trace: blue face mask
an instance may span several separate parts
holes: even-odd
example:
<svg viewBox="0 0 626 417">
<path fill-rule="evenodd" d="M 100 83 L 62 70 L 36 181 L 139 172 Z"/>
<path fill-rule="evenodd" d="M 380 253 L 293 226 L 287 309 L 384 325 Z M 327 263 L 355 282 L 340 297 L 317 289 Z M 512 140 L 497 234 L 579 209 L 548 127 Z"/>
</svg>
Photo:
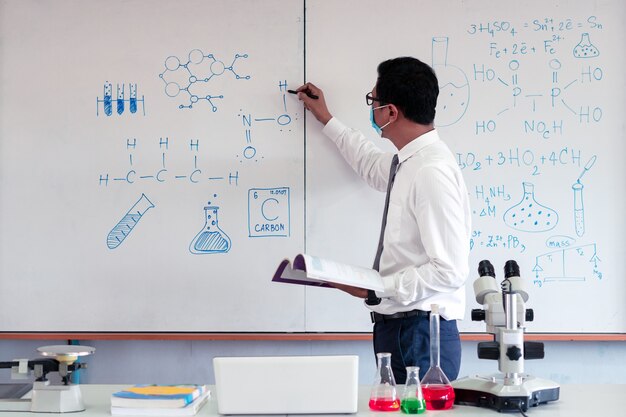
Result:
<svg viewBox="0 0 626 417">
<path fill-rule="evenodd" d="M 382 126 L 382 127 L 377 125 L 374 118 L 374 110 L 382 108 L 387 106 L 388 105 L 383 105 L 381 106 L 375 107 L 371 107 L 370 115 L 370 119 L 372 127 L 378 134 L 380 137 L 382 134 L 382 129 L 386 127 L 390 122 L 389 122 Z"/>
</svg>

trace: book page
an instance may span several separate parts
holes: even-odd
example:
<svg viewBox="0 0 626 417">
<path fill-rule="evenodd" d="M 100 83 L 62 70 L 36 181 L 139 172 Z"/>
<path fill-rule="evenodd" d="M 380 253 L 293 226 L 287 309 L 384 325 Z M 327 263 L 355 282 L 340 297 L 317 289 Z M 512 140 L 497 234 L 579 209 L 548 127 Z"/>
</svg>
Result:
<svg viewBox="0 0 626 417">
<path fill-rule="evenodd" d="M 384 291 L 384 286 L 378 272 L 372 269 L 345 264 L 330 260 L 304 254 L 297 256 L 302 256 L 306 264 L 307 272 L 309 277 L 317 278 L 325 281 L 334 282 L 357 287 L 371 289 L 377 291 Z"/>
</svg>

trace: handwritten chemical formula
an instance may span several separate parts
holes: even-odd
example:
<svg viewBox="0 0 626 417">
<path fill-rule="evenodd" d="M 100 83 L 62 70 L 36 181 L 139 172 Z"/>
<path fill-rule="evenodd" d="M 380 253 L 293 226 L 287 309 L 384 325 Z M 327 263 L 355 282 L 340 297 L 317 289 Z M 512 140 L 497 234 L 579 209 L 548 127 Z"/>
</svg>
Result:
<svg viewBox="0 0 626 417">
<path fill-rule="evenodd" d="M 472 204 L 474 228 L 470 244 L 471 250 L 483 256 L 493 254 L 530 256 L 536 258 L 532 272 L 536 288 L 567 283 L 579 284 L 602 278 L 601 242 L 597 241 L 597 231 L 589 227 L 588 217 L 601 215 L 596 204 L 598 189 L 596 179 L 586 176 L 603 159 L 587 140 L 607 122 L 608 94 L 601 94 L 615 82 L 605 63 L 611 45 L 607 44 L 607 27 L 600 16 L 591 13 L 583 16 L 544 16 L 467 22 L 460 36 L 433 36 L 433 63 L 454 62 L 457 75 L 454 85 L 461 86 L 465 76 L 467 83 L 464 99 L 458 102 L 466 106 L 454 122 L 445 113 L 437 128 L 449 128 L 468 139 L 454 149 L 458 165 L 465 175 Z M 446 110 L 452 97 L 447 97 L 440 79 L 440 96 L 444 96 Z M 464 45 L 471 54 L 459 50 L 457 45 Z"/>
<path fill-rule="evenodd" d="M 473 62 L 469 74 L 473 87 L 490 87 L 492 92 L 500 90 L 499 98 L 492 107 L 492 113 L 474 121 L 474 135 L 488 135 L 497 132 L 501 123 L 506 123 L 502 116 L 514 111 L 524 115 L 518 122 L 517 132 L 543 140 L 561 137 L 577 125 L 591 125 L 601 122 L 604 115 L 603 104 L 600 99 L 592 102 L 582 98 L 604 81 L 606 71 L 598 59 L 601 55 L 599 46 L 594 44 L 593 36 L 602 32 L 604 26 L 596 15 L 579 20 L 570 18 L 558 19 L 550 17 L 536 18 L 526 22 L 496 21 L 470 23 L 465 31 L 471 40 L 481 42 L 482 60 Z"/>
</svg>

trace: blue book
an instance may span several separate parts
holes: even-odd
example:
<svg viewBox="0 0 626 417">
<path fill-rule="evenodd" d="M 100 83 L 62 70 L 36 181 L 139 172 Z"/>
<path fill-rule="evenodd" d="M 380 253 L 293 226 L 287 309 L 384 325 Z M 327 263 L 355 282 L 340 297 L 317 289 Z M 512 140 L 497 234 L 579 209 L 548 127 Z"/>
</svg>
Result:
<svg viewBox="0 0 626 417">
<path fill-rule="evenodd" d="M 189 385 L 137 385 L 118 392 L 113 393 L 111 399 L 111 407 L 138 408 L 181 408 L 190 404 L 197 398 L 207 391 L 206 385 L 198 385 L 193 384 Z"/>
</svg>

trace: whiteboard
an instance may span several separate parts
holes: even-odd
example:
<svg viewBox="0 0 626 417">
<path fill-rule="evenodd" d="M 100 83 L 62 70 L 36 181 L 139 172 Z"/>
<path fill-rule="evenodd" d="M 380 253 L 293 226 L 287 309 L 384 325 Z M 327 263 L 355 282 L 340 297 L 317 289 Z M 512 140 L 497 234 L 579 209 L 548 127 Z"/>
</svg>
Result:
<svg viewBox="0 0 626 417">
<path fill-rule="evenodd" d="M 285 89 L 299 86 L 303 79 L 302 3 L 287 1 L 135 1 L 113 2 L 87 1 L 1 1 L 0 181 L 0 328 L 5 331 L 297 331 L 304 327 L 304 289 L 271 284 L 271 275 L 282 258 L 304 250 L 304 152 L 302 111 Z"/>
<path fill-rule="evenodd" d="M 534 309 L 535 321 L 526 324 L 529 332 L 626 332 L 626 299 L 624 222 L 626 169 L 622 161 L 625 149 L 623 116 L 626 110 L 623 49 L 625 5 L 618 1 L 537 1 L 509 2 L 480 0 L 464 1 L 344 1 L 340 3 L 312 0 L 307 2 L 307 79 L 324 89 L 331 112 L 346 124 L 367 133 L 379 146 L 390 146 L 387 140 L 375 138 L 363 96 L 374 87 L 378 62 L 398 56 L 415 56 L 434 66 L 441 85 L 435 122 L 441 137 L 455 153 L 467 184 L 473 213 L 470 267 L 472 274 L 467 281 L 467 314 L 458 327 L 463 331 L 485 331 L 484 323 L 470 321 L 470 310 L 478 308 L 472 287 L 479 261 L 488 258 L 496 269 L 498 282 L 503 279 L 503 266 L 508 259 L 517 260 L 531 296 L 526 306 Z M 309 212 L 307 219 L 307 251 L 369 266 L 375 253 L 384 196 L 370 190 L 345 164 L 332 143 L 325 139 L 315 123 L 307 123 Z M 344 312 L 345 300 L 340 294 L 329 295 L 318 289 L 307 292 L 307 324 L 310 329 L 371 328 L 365 313 Z M 337 310 L 323 309 L 324 305 L 338 305 Z"/>
<path fill-rule="evenodd" d="M 474 216 L 470 266 L 473 271 L 481 259 L 491 259 L 501 280 L 503 262 L 516 258 L 527 281 L 536 320 L 527 326 L 533 332 L 626 332 L 624 264 L 624 167 L 619 158 L 624 154 L 624 59 L 619 40 L 624 40 L 624 6 L 617 1 L 504 3 L 495 1 L 267 1 L 18 1 L 1 0 L 0 9 L 0 331 L 233 332 L 360 332 L 372 330 L 363 302 L 340 292 L 270 283 L 271 276 L 281 259 L 303 251 L 358 265 L 371 266 L 378 238 L 384 195 L 371 190 L 352 172 L 312 118 L 306 118 L 296 98 L 285 92 L 307 79 L 324 88 L 331 111 L 347 125 L 364 130 L 379 146 L 392 151 L 389 141 L 375 137 L 363 98 L 375 82 L 377 63 L 392 56 L 413 55 L 433 64 L 443 82 L 437 121 L 440 135 L 456 154 L 468 185 Z M 559 220 L 527 230 L 512 221 L 522 197 L 533 188 L 535 202 Z M 469 322 L 469 310 L 480 307 L 474 302 L 471 276 L 467 278 L 467 319 L 459 324 L 462 331 L 483 331 L 483 324 Z M 576 46 L 588 38 L 593 48 Z"/>
</svg>

